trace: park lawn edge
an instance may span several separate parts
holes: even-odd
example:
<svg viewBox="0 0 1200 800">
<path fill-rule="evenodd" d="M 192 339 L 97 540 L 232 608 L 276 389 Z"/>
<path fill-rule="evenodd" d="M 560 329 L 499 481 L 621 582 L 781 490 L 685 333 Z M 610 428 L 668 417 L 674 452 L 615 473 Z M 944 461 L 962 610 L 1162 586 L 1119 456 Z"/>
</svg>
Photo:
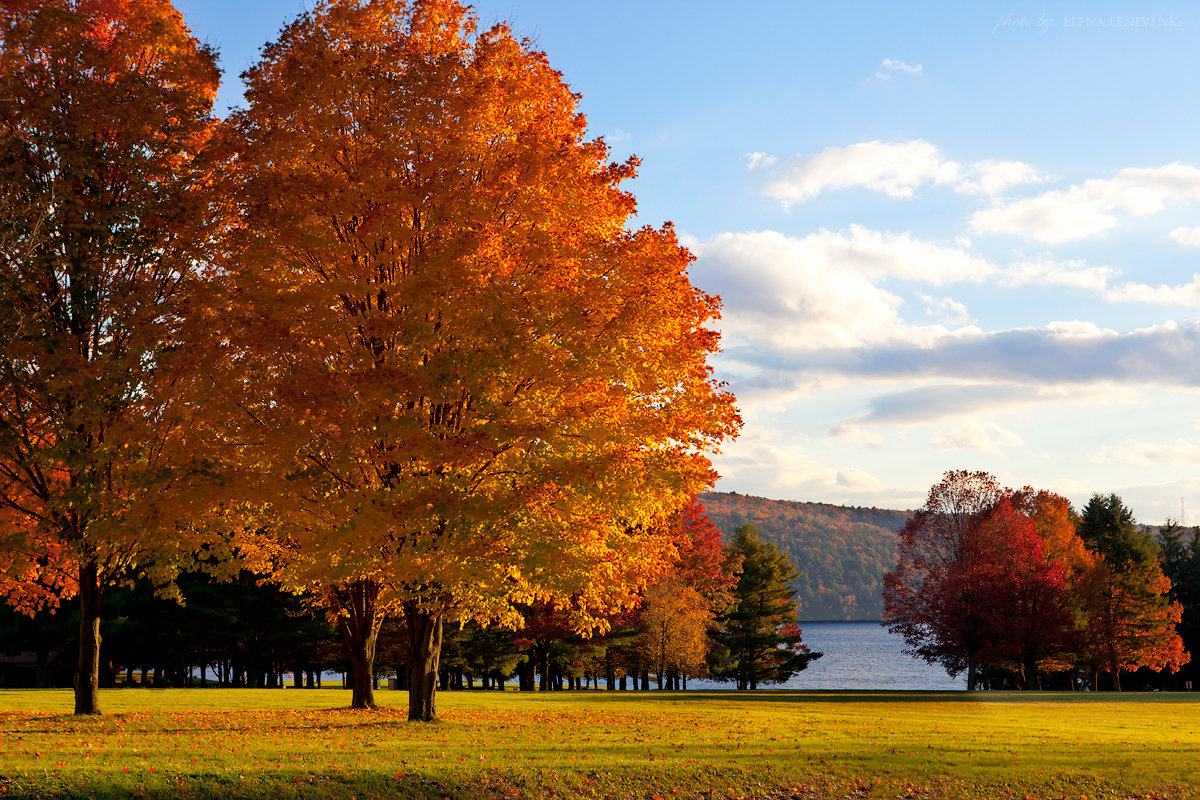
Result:
<svg viewBox="0 0 1200 800">
<path fill-rule="evenodd" d="M 1145 798 L 1196 798 L 1200 775 L 1194 754 L 1200 750 L 1200 700 L 1188 694 L 1123 695 L 878 692 L 535 693 L 453 692 L 438 694 L 443 720 L 432 724 L 406 722 L 404 693 L 380 691 L 378 711 L 359 712 L 340 707 L 349 693 L 330 690 L 128 690 L 105 691 L 101 699 L 110 713 L 93 719 L 70 716 L 67 691 L 0 691 L 0 797 L 134 797 L 355 798 L 728 797 Z"/>
</svg>

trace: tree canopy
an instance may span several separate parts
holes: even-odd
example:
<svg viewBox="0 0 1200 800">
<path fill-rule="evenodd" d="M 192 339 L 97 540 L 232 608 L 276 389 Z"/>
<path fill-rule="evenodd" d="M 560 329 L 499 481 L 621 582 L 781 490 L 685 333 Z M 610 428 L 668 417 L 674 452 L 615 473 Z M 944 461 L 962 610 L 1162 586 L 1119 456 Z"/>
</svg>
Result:
<svg viewBox="0 0 1200 800">
<path fill-rule="evenodd" d="M 448 619 L 519 621 L 516 604 L 545 601 L 569 610 L 579 628 L 602 624 L 606 610 L 633 605 L 639 588 L 661 571 L 672 550 L 663 520 L 715 477 L 706 454 L 739 427 L 732 396 L 713 380 L 707 359 L 717 348 L 718 299 L 692 287 L 686 273 L 691 257 L 669 227 L 627 229 L 636 204 L 620 184 L 633 176 L 637 162 L 611 163 L 603 140 L 589 139 L 577 97 L 541 54 L 500 25 L 479 33 L 472 12 L 452 0 L 417 2 L 333 0 L 297 18 L 245 74 L 247 107 L 232 116 L 228 141 L 234 231 L 213 290 L 212 329 L 229 354 L 221 380 L 224 438 L 243 443 L 235 458 L 247 504 L 271 512 L 254 518 L 253 529 L 268 534 L 245 548 L 292 586 L 325 591 L 356 649 L 368 647 L 381 614 L 401 609 L 412 633 L 413 664 L 426 663 L 413 678 L 414 718 L 434 717 L 432 684 L 441 625 Z"/>
<path fill-rule="evenodd" d="M 990 665 L 1014 671 L 1022 688 L 1040 688 L 1040 673 L 1091 666 L 1093 687 L 1099 670 L 1107 670 L 1119 691 L 1121 671 L 1144 667 L 1175 670 L 1188 659 L 1173 628 L 1181 610 L 1165 596 L 1171 586 L 1160 570 L 1152 540 L 1134 525 L 1132 516 L 1116 496 L 1095 497 L 1078 519 L 1065 498 L 1028 487 L 1015 492 L 1002 487 L 986 472 L 952 471 L 931 488 L 926 504 L 901 531 L 900 559 L 885 581 L 885 624 L 904 637 L 913 655 L 944 665 L 950 674 L 968 672 L 968 688 L 974 689 L 980 673 L 986 682 Z"/>
<path fill-rule="evenodd" d="M 102 590 L 129 573 L 166 570 L 192 550 L 189 521 L 195 508 L 184 501 L 194 482 L 176 448 L 187 422 L 178 387 L 186 353 L 177 348 L 184 296 L 208 240 L 207 175 L 197 157 L 212 132 L 211 106 L 219 83 L 214 54 L 192 37 L 168 0 L 47 0 L 0 5 L 0 433 L 0 593 L 29 610 L 78 593 L 82 618 L 75 712 L 96 714 Z"/>
</svg>

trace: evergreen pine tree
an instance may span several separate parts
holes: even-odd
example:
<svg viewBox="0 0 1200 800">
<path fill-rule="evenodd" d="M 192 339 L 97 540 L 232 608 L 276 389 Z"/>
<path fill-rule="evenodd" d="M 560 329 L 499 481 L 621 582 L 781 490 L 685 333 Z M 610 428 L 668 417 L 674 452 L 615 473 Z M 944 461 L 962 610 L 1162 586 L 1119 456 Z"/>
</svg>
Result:
<svg viewBox="0 0 1200 800">
<path fill-rule="evenodd" d="M 1114 691 L 1120 691 L 1120 671 L 1144 668 L 1175 671 L 1190 659 L 1175 629 L 1181 618 L 1182 607 L 1167 596 L 1172 586 L 1158 562 L 1158 548 L 1150 535 L 1138 528 L 1131 512 L 1116 494 L 1095 494 L 1081 514 L 1079 533 L 1086 545 L 1101 557 L 1085 588 L 1088 610 L 1088 659 L 1095 687 L 1099 671 L 1104 670 L 1110 674 Z"/>
<path fill-rule="evenodd" d="M 1181 621 L 1177 628 L 1185 648 L 1190 652 L 1200 647 L 1200 528 L 1186 528 L 1169 518 L 1158 534 L 1160 549 L 1159 559 L 1165 574 L 1171 582 L 1170 600 L 1179 602 L 1183 608 Z M 1188 679 L 1194 681 L 1200 676 L 1193 663 L 1183 669 L 1175 688 L 1183 687 Z"/>
<path fill-rule="evenodd" d="M 797 570 L 785 553 L 772 543 L 761 538 L 755 525 L 747 523 L 736 528 L 730 548 L 731 553 L 742 556 L 742 572 L 735 590 L 736 603 L 720 620 L 721 628 L 713 637 L 729 654 L 729 664 L 716 676 L 723 680 L 735 680 L 739 689 L 756 689 L 760 683 L 783 683 L 822 654 L 810 651 L 801 641 L 801 632 L 797 622 L 798 601 L 791 584 L 797 577 Z"/>
</svg>

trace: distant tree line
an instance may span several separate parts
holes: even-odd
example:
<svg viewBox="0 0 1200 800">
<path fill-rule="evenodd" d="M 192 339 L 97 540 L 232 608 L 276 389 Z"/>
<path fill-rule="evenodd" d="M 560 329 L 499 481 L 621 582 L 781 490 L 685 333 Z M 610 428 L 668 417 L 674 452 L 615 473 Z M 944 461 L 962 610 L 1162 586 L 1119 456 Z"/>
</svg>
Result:
<svg viewBox="0 0 1200 800">
<path fill-rule="evenodd" d="M 1047 684 L 1074 689 L 1078 683 L 1097 690 L 1105 674 L 1105 687 L 1119 691 L 1132 678 L 1135 687 L 1185 688 L 1174 675 L 1190 661 L 1188 647 L 1195 647 L 1195 604 L 1200 588 L 1195 531 L 1188 535 L 1172 523 L 1158 537 L 1137 525 L 1132 514 L 1116 494 L 1094 495 L 1080 514 L 1062 496 L 1028 487 L 1018 490 L 1004 488 L 988 473 L 953 471 L 932 487 L 925 505 L 900 530 L 899 560 L 884 580 L 885 625 L 905 638 L 911 655 L 943 665 L 951 676 L 966 672 L 969 688 L 1041 689 Z"/>
<path fill-rule="evenodd" d="M 680 557 L 671 570 L 643 590 L 637 609 L 609 616 L 604 633 L 585 638 L 575 630 L 568 614 L 543 603 L 521 607 L 522 626 L 516 630 L 471 622 L 445 630 L 438 675 L 439 689 L 498 689 L 513 681 L 520 690 L 548 691 L 604 687 L 609 690 L 683 690 L 693 677 L 727 681 L 748 689 L 785 681 L 821 654 L 808 651 L 796 620 L 797 598 L 790 587 L 796 569 L 777 547 L 761 539 L 753 525 L 742 526 L 728 547 L 697 502 L 674 518 Z M 158 595 L 145 579 L 112 591 L 107 598 L 110 620 L 99 679 L 101 686 L 297 688 L 319 688 L 322 674 L 354 672 L 338 630 L 314 599 L 291 593 L 246 570 L 224 582 L 198 571 L 179 577 L 178 586 L 186 602 Z M 0 686 L 64 686 L 72 682 L 77 615 L 42 612 L 30 617 L 0 606 L 0 653 L 33 655 L 34 664 L 0 664 Z M 406 628 L 398 618 L 384 623 L 380 632 L 371 678 L 394 676 L 395 688 L 408 689 Z"/>
</svg>

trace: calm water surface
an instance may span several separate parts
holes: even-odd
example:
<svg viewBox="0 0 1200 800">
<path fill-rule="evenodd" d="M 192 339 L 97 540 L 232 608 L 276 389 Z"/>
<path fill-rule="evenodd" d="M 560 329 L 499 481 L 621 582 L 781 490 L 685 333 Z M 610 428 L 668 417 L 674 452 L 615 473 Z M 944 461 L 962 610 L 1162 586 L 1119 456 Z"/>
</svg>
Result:
<svg viewBox="0 0 1200 800">
<path fill-rule="evenodd" d="M 889 634 L 883 626 L 875 622 L 801 622 L 803 641 L 810 649 L 825 654 L 782 686 L 769 688 L 808 690 L 966 690 L 965 674 L 952 680 L 940 666 L 931 666 L 902 652 L 905 643 L 900 637 Z M 696 681 L 696 688 L 731 688 L 733 684 L 712 684 Z"/>
</svg>

